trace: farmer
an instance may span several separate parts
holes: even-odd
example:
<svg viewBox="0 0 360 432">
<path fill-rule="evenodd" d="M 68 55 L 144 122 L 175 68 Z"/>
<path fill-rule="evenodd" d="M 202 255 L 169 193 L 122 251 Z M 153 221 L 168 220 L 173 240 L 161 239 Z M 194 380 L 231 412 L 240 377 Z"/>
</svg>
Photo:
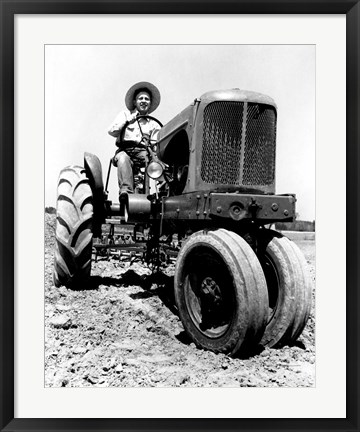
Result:
<svg viewBox="0 0 360 432">
<path fill-rule="evenodd" d="M 156 140 L 158 132 L 160 128 L 159 124 L 148 118 L 137 118 L 152 113 L 159 106 L 160 100 L 160 93 L 156 86 L 148 82 L 138 82 L 131 87 L 126 94 L 125 99 L 127 110 L 121 111 L 110 126 L 108 132 L 111 136 L 116 137 L 116 144 L 118 148 L 112 162 L 117 168 L 119 188 L 120 188 L 119 195 L 120 202 L 128 197 L 126 195 L 134 193 L 134 186 L 133 169 L 138 170 L 145 165 L 147 155 L 146 150 L 135 146 L 139 143 L 144 143 L 148 140 Z M 122 136 L 122 143 L 120 141 Z"/>
</svg>

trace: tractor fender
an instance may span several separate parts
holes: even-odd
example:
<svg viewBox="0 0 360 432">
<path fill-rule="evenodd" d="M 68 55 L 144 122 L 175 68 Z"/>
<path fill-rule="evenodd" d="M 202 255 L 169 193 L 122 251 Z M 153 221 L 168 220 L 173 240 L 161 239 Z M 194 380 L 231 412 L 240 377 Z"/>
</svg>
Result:
<svg viewBox="0 0 360 432">
<path fill-rule="evenodd" d="M 84 152 L 84 165 L 87 177 L 88 177 L 93 196 L 93 209 L 94 207 L 93 228 L 94 236 L 96 237 L 100 236 L 101 230 L 101 224 L 105 222 L 105 203 L 104 188 L 103 183 L 101 162 L 97 156 L 87 152 Z"/>
</svg>

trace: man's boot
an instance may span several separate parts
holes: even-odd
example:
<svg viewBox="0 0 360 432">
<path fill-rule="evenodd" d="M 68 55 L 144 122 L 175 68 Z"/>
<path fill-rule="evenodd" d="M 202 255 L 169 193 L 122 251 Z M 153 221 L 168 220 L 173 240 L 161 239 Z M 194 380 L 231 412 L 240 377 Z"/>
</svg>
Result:
<svg viewBox="0 0 360 432">
<path fill-rule="evenodd" d="M 119 194 L 120 212 L 120 217 L 121 221 L 126 222 L 127 222 L 128 218 L 128 193 L 126 192 L 122 192 Z"/>
</svg>

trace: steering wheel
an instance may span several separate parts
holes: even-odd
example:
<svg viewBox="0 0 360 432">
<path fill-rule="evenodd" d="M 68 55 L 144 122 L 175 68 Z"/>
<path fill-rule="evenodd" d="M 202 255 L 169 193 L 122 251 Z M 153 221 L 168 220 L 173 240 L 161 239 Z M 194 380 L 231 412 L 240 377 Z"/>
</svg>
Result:
<svg viewBox="0 0 360 432">
<path fill-rule="evenodd" d="M 163 125 L 157 118 L 147 115 L 140 115 L 138 116 L 137 116 L 135 121 L 138 121 L 139 119 L 146 118 L 154 121 L 159 124 L 160 127 L 163 127 Z M 122 129 L 120 136 L 119 142 L 118 146 L 121 146 L 123 143 L 124 145 L 124 137 L 126 129 L 129 123 L 130 122 L 127 122 Z M 139 127 L 142 138 L 145 136 L 145 135 L 142 130 L 140 125 L 139 123 Z M 143 147 L 145 146 L 141 143 L 139 143 L 139 147 Z M 156 141 L 154 140 L 149 139 L 149 143 L 151 141 Z"/>
</svg>

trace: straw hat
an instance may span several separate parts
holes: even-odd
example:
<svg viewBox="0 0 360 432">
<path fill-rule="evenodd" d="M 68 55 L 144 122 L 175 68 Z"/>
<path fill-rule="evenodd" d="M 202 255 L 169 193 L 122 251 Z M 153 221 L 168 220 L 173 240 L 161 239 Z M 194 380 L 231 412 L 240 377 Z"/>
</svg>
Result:
<svg viewBox="0 0 360 432">
<path fill-rule="evenodd" d="M 150 83 L 145 81 L 134 84 L 127 92 L 125 98 L 125 103 L 127 108 L 131 111 L 135 108 L 134 102 L 135 96 L 140 90 L 144 90 L 150 93 L 151 100 L 151 104 L 148 113 L 152 112 L 159 106 L 161 98 L 160 93 L 157 87 Z"/>
</svg>

